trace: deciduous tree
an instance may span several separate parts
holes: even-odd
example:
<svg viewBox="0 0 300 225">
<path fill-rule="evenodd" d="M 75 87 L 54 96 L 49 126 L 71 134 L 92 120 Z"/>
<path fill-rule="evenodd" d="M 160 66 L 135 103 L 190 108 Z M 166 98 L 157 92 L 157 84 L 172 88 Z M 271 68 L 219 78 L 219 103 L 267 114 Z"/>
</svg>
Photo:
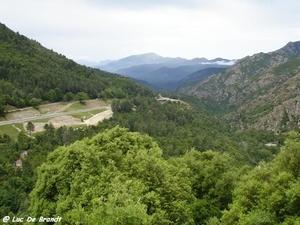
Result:
<svg viewBox="0 0 300 225">
<path fill-rule="evenodd" d="M 64 224 L 74 224 L 78 223 L 85 224 L 92 224 L 96 221 L 105 224 L 193 224 L 189 206 L 194 200 L 188 176 L 188 168 L 181 168 L 171 164 L 162 158 L 162 151 L 152 139 L 147 136 L 129 132 L 125 129 L 117 127 L 104 133 L 99 134 L 90 140 L 86 139 L 77 142 L 67 147 L 60 147 L 50 154 L 46 163 L 41 166 L 38 173 L 38 180 L 31 194 L 31 203 L 30 210 L 33 216 L 45 216 L 61 215 L 64 219 Z"/>
<path fill-rule="evenodd" d="M 26 126 L 26 129 L 30 134 L 31 135 L 35 128 L 34 124 L 30 121 L 29 121 Z"/>
</svg>

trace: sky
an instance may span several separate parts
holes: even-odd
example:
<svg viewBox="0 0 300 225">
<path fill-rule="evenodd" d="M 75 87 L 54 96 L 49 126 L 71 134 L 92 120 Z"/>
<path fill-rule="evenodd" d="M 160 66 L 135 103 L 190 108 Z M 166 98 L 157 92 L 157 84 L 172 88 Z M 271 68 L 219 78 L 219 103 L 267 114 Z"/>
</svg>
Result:
<svg viewBox="0 0 300 225">
<path fill-rule="evenodd" d="M 84 60 L 96 62 L 109 59 L 116 60 L 127 56 L 152 52 L 165 57 L 181 57 L 189 59 L 200 57 L 211 59 L 219 57 L 230 59 L 237 59 L 260 52 L 268 52 L 276 50 L 282 47 L 290 41 L 300 41 L 300 0 L 294 0 L 163 0 L 25 0 L 1 0 L 0 7 L 0 22 L 15 31 L 37 41 L 46 47 L 64 55 L 73 60 Z"/>
</svg>

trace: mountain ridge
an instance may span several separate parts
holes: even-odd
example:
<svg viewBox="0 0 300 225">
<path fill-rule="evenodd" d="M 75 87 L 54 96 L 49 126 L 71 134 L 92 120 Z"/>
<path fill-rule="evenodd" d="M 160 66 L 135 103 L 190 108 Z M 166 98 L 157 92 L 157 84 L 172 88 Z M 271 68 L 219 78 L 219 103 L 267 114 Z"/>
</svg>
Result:
<svg viewBox="0 0 300 225">
<path fill-rule="evenodd" d="M 157 86 L 161 87 L 157 90 L 166 91 L 174 90 L 179 87 L 173 85 L 180 85 L 178 81 L 183 79 L 196 72 L 208 68 L 226 68 L 236 62 L 236 60 L 230 60 L 222 58 L 218 58 L 210 60 L 203 58 L 195 58 L 190 60 L 178 57 L 176 58 L 162 57 L 154 53 L 145 53 L 147 54 L 135 55 L 131 56 L 120 59 L 116 61 L 107 63 L 106 65 L 98 66 L 98 68 L 123 75 L 137 80 L 142 80 L 147 82 L 153 84 L 151 87 Z M 171 85 L 173 87 L 170 89 Z"/>
<path fill-rule="evenodd" d="M 225 114 L 225 118 L 232 120 L 232 126 L 242 129 L 249 127 L 253 129 L 259 129 L 270 130 L 277 132 L 298 127 L 299 120 L 293 117 L 300 115 L 300 111 L 297 104 L 291 105 L 293 101 L 298 101 L 299 87 L 294 84 L 300 81 L 300 42 L 290 42 L 276 51 L 265 53 L 257 53 L 252 56 L 248 56 L 240 60 L 234 65 L 219 73 L 213 75 L 199 82 L 189 86 L 181 88 L 179 92 L 198 96 L 202 100 L 206 99 L 207 103 L 215 102 L 216 106 Z M 284 116 L 288 117 L 287 121 L 283 121 Z"/>
</svg>

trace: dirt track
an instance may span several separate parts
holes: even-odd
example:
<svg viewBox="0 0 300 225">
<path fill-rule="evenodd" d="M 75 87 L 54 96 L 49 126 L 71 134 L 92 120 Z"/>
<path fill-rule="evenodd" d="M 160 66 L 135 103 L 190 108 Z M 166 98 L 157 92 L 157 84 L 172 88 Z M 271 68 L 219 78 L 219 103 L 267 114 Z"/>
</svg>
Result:
<svg viewBox="0 0 300 225">
<path fill-rule="evenodd" d="M 23 123 L 24 129 L 26 132 L 26 125 L 28 121 L 32 121 L 35 127 L 34 132 L 39 132 L 44 131 L 44 127 L 46 123 L 52 123 L 55 128 L 63 126 L 82 125 L 97 125 L 99 122 L 112 117 L 113 113 L 110 106 L 106 102 L 96 99 L 92 100 L 87 100 L 84 104 L 84 108 L 78 109 L 77 111 L 76 107 L 71 108 L 75 102 L 67 103 L 53 103 L 45 105 L 40 106 L 39 110 L 34 109 L 31 107 L 20 109 L 13 110 L 7 114 L 5 121 L 0 121 L 0 126 L 10 124 Z M 89 113 L 92 117 L 83 121 L 70 115 L 74 114 L 87 112 L 95 110 L 106 110 L 95 115 Z M 45 122 L 34 122 L 34 120 L 45 120 Z M 67 110 L 70 106 L 71 110 Z"/>
<path fill-rule="evenodd" d="M 111 108 L 103 112 L 99 113 L 95 115 L 89 119 L 85 120 L 84 123 L 88 125 L 97 125 L 98 123 L 99 122 L 105 120 L 103 119 L 108 119 L 112 117 L 113 113 L 111 109 Z"/>
<path fill-rule="evenodd" d="M 47 122 L 48 124 L 51 123 L 52 123 L 55 128 L 58 128 L 62 126 L 82 125 L 97 125 L 97 124 L 105 119 L 109 119 L 113 114 L 111 108 L 108 109 L 95 115 L 89 119 L 88 119 L 83 122 L 79 119 L 73 117 L 69 115 L 64 115 L 56 117 L 55 117 Z M 46 123 L 37 122 L 33 122 L 33 123 L 35 127 L 34 133 L 44 131 L 44 127 Z M 24 123 L 24 128 L 25 130 L 26 123 Z"/>
</svg>

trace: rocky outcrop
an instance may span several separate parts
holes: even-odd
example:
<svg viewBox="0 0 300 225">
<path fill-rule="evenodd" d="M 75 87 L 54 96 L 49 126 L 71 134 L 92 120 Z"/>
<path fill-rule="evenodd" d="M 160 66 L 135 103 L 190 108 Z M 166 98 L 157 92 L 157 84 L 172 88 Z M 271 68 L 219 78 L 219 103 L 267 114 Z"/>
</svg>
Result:
<svg viewBox="0 0 300 225">
<path fill-rule="evenodd" d="M 242 129 L 248 128 L 257 129 L 272 130 L 276 132 L 283 130 L 293 129 L 298 126 L 299 121 L 296 119 L 300 116 L 298 104 L 300 93 L 299 89 L 300 85 L 300 42 L 291 42 L 282 48 L 276 51 L 268 53 L 259 53 L 252 56 L 247 56 L 221 73 L 215 74 L 198 83 L 180 90 L 180 92 L 190 94 L 197 95 L 200 99 L 214 101 L 226 112 L 225 118 L 231 121 L 232 126 Z"/>
</svg>

